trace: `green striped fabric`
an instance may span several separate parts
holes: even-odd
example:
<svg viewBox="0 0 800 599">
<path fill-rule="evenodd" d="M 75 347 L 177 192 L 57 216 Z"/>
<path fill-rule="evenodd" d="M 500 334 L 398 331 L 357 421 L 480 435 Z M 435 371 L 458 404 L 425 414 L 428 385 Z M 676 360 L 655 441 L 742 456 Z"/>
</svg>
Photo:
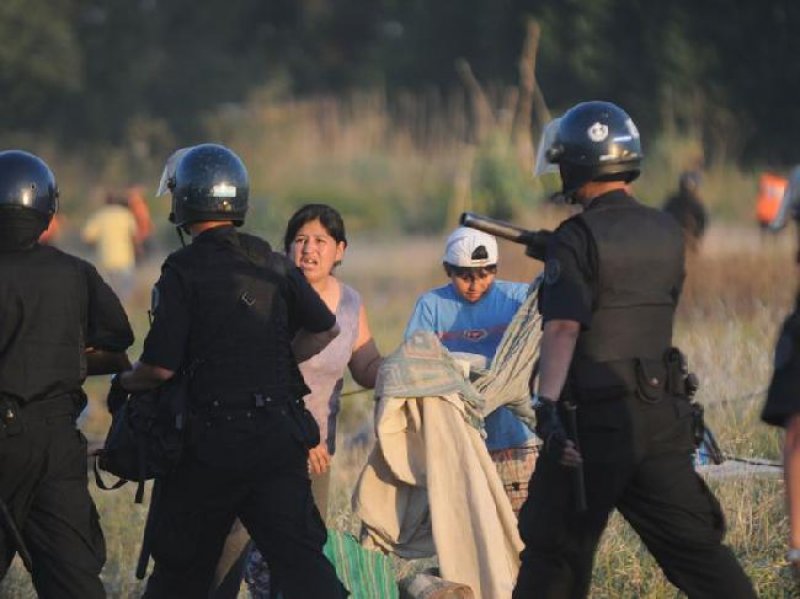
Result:
<svg viewBox="0 0 800 599">
<path fill-rule="evenodd" d="M 399 593 L 393 568 L 389 557 L 380 552 L 364 548 L 353 535 L 339 531 L 328 529 L 328 541 L 324 547 L 324 553 L 334 566 L 340 579 L 350 592 L 350 599 L 398 599 Z"/>
</svg>

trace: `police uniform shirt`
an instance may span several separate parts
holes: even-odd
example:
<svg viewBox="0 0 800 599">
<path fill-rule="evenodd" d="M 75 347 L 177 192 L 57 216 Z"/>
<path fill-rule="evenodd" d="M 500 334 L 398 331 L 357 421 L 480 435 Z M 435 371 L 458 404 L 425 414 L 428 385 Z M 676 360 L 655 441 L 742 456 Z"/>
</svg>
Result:
<svg viewBox="0 0 800 599">
<path fill-rule="evenodd" d="M 49 398 L 78 391 L 86 375 L 85 349 L 91 348 L 113 352 L 123 352 L 133 343 L 133 334 L 125 312 L 118 298 L 90 263 L 52 247 L 36 245 L 27 250 L 0 252 L 0 304 L 3 308 L 3 316 L 0 320 L 0 391 L 14 395 L 26 401 Z"/>
<path fill-rule="evenodd" d="M 596 252 L 588 230 L 579 221 L 579 214 L 564 221 L 556 230 L 548 243 L 542 289 L 540 295 L 539 309 L 543 317 L 543 324 L 551 320 L 566 320 L 578 322 L 584 330 L 591 325 L 593 300 L 593 278 L 596 271 Z M 591 205 L 617 201 L 628 196 L 622 192 L 612 192 L 594 199 Z"/>
<path fill-rule="evenodd" d="M 169 257 L 163 266 L 161 276 L 153 291 L 153 323 L 144 343 L 141 362 L 175 371 L 183 364 L 191 325 L 191 312 L 189 308 L 191 293 L 189 282 L 184 280 L 178 269 L 171 267 Z M 313 333 L 325 332 L 335 325 L 335 317 L 307 281 L 301 271 L 284 256 L 273 253 L 273 257 L 285 262 L 286 279 L 288 295 L 285 300 L 289 313 L 289 331 L 292 336 L 301 328 Z M 236 236 L 240 235 L 233 226 L 222 226 L 206 230 L 195 238 L 191 245 L 177 252 L 187 251 L 200 244 L 238 244 Z M 266 251 L 272 252 L 266 242 L 259 240 Z M 217 335 L 225 335 L 227 331 L 221 330 Z"/>
<path fill-rule="evenodd" d="M 795 311 L 786 319 L 782 327 L 775 350 L 773 375 L 768 391 L 767 398 L 761 416 L 762 420 L 768 424 L 785 428 L 791 416 L 800 411 L 800 296 L 797 297 Z"/>
</svg>

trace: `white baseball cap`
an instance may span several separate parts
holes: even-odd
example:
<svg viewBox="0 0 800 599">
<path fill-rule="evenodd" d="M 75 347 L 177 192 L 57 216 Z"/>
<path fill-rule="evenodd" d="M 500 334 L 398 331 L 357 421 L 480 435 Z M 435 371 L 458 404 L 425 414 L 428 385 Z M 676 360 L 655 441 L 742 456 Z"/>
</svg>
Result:
<svg viewBox="0 0 800 599">
<path fill-rule="evenodd" d="M 484 267 L 497 264 L 498 260 L 498 249 L 495 237 L 486 233 L 467 227 L 459 227 L 447 239 L 443 261 L 456 267 Z"/>
</svg>

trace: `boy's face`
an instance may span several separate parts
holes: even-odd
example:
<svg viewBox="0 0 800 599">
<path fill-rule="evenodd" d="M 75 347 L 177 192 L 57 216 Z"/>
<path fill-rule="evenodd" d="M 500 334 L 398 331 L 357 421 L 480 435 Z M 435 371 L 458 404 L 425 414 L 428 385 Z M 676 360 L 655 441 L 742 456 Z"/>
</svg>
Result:
<svg viewBox="0 0 800 599">
<path fill-rule="evenodd" d="M 479 268 L 447 266 L 447 271 L 453 285 L 459 296 L 471 303 L 476 303 L 484 296 L 491 286 L 495 279 L 496 273 L 496 266 L 483 267 Z"/>
</svg>

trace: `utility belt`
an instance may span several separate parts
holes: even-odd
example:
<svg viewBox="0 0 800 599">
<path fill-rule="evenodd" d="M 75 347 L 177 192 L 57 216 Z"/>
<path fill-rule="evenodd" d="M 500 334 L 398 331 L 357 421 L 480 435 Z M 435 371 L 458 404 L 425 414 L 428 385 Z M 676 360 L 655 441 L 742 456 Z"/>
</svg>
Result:
<svg viewBox="0 0 800 599">
<path fill-rule="evenodd" d="M 73 392 L 45 399 L 39 399 L 24 403 L 12 396 L 0 395 L 0 438 L 15 436 L 25 431 L 27 427 L 48 423 L 56 419 L 70 418 L 73 422 L 86 404 L 86 396 L 81 392 Z"/>
<path fill-rule="evenodd" d="M 191 417 L 196 420 L 204 421 L 207 426 L 243 419 L 249 419 L 277 411 L 285 413 L 297 428 L 298 437 L 305 446 L 310 449 L 320 443 L 320 434 L 319 427 L 313 416 L 306 408 L 303 398 L 284 394 L 278 395 L 259 392 L 233 392 L 217 397 L 196 398 L 192 403 Z"/>
<path fill-rule="evenodd" d="M 664 353 L 661 359 L 636 358 L 607 362 L 593 362 L 577 357 L 571 366 L 565 393 L 566 397 L 579 405 L 619 399 L 633 395 L 645 403 L 656 404 L 668 396 L 684 400 L 675 405 L 679 415 L 691 416 L 693 441 L 696 448 L 705 442 L 709 447 L 713 463 L 722 463 L 723 457 L 710 432 L 705 427 L 703 406 L 693 399 L 699 386 L 698 376 L 689 371 L 686 357 L 678 348 L 670 347 Z"/>
<path fill-rule="evenodd" d="M 575 357 L 571 366 L 568 378 L 567 394 L 571 400 L 579 404 L 610 400 L 633 394 L 646 403 L 658 403 L 667 395 L 681 397 L 691 400 L 698 387 L 697 377 L 689 372 L 685 355 L 678 348 L 672 347 L 666 350 L 660 359 L 639 357 L 601 362 L 596 362 L 580 356 Z"/>
<path fill-rule="evenodd" d="M 265 410 L 290 407 L 290 404 L 298 404 L 304 408 L 303 398 L 294 397 L 285 392 L 267 394 L 269 393 L 260 392 L 227 392 L 212 396 L 207 395 L 194 397 L 191 403 L 193 412 L 200 414 L 208 414 L 232 411 L 246 411 Z"/>
</svg>

